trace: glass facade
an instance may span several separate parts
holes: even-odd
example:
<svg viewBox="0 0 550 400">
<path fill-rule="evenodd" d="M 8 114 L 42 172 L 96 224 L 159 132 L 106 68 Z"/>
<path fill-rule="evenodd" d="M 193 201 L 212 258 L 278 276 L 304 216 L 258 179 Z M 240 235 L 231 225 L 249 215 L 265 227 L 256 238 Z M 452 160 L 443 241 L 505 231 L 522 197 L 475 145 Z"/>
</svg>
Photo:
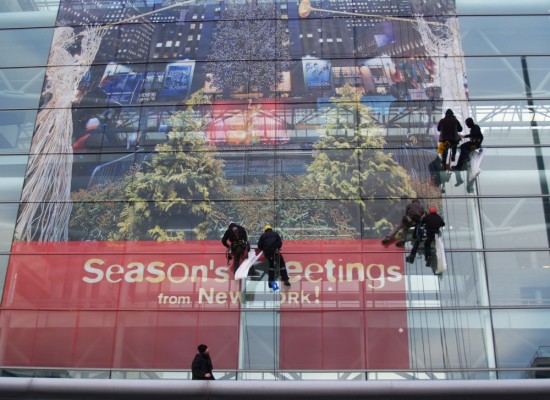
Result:
<svg viewBox="0 0 550 400">
<path fill-rule="evenodd" d="M 550 138 L 550 18 L 548 1 L 396 0 L 27 0 L 2 0 L 0 10 L 0 146 L 0 236 L 0 368 L 4 375 L 88 378 L 190 378 L 190 365 L 199 343 L 209 344 L 217 379 L 254 380 L 518 379 L 547 377 L 550 371 L 550 283 L 550 189 Z M 231 220 L 246 227 L 252 255 L 267 223 L 280 234 L 291 286 L 273 290 L 268 286 L 268 261 L 261 256 L 247 278 L 238 281 L 220 240 Z M 426 266 L 424 244 L 412 262 L 406 261 L 415 239 L 408 235 L 403 248 L 380 242 L 402 219 L 408 204 L 417 197 L 425 209 L 435 207 L 445 222 L 440 237 L 446 252 L 434 246 L 432 266 Z M 480 149 L 459 143 L 458 157 L 469 152 L 462 171 L 440 162 L 438 123 L 450 108 L 468 135 L 465 119 L 471 116 L 485 137 Z"/>
</svg>

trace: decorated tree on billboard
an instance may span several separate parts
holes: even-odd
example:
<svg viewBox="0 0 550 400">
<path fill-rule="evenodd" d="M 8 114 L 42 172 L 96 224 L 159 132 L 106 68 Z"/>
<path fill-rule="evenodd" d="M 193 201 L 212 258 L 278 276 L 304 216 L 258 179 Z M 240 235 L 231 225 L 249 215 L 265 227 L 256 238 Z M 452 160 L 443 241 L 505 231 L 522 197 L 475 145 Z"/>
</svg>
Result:
<svg viewBox="0 0 550 400">
<path fill-rule="evenodd" d="M 326 122 L 323 128 L 324 137 L 314 145 L 314 160 L 308 168 L 308 177 L 318 188 L 318 195 L 322 198 L 337 200 L 347 200 L 351 204 L 358 204 L 361 211 L 363 227 L 377 230 L 389 224 L 385 217 L 393 205 L 391 199 L 397 200 L 403 197 L 411 197 L 415 195 L 406 170 L 397 164 L 390 153 L 384 150 L 385 143 L 380 126 L 371 118 L 369 107 L 360 102 L 361 95 L 351 85 L 347 84 L 340 91 L 339 96 L 331 99 L 331 106 L 325 114 Z M 376 204 L 375 199 L 385 199 Z"/>
<path fill-rule="evenodd" d="M 206 72 L 211 73 L 212 84 L 226 93 L 249 92 L 260 92 L 266 95 L 284 80 L 281 72 L 290 70 L 291 65 L 290 56 L 290 39 L 287 25 L 275 15 L 276 9 L 273 3 L 254 0 L 224 2 L 221 19 L 217 24 L 216 32 L 211 45 L 208 57 L 209 62 L 206 66 Z"/>
<path fill-rule="evenodd" d="M 268 183 L 247 185 L 243 190 L 235 193 L 233 208 L 233 219 L 242 222 L 250 232 L 263 232 L 263 226 L 267 223 L 277 226 L 278 232 L 282 234 L 285 240 L 318 239 L 328 240 L 347 239 L 355 239 L 359 237 L 359 227 L 350 211 L 342 202 L 328 201 L 318 191 L 317 184 L 305 175 L 277 175 Z"/>
<path fill-rule="evenodd" d="M 191 231 L 196 239 L 205 239 L 208 233 L 227 220 L 223 209 L 225 201 L 214 201 L 227 199 L 229 189 L 223 173 L 223 162 L 215 157 L 212 146 L 207 143 L 204 134 L 208 118 L 195 109 L 209 103 L 209 98 L 199 91 L 191 96 L 184 111 L 177 112 L 172 118 L 173 129 L 168 135 L 168 141 L 157 146 L 156 150 L 142 172 L 138 172 L 126 188 L 126 195 L 129 201 L 121 213 L 119 227 L 120 239 L 133 240 L 175 240 L 184 239 L 186 230 Z"/>
<path fill-rule="evenodd" d="M 69 221 L 69 241 L 77 240 L 88 241 L 92 240 L 103 241 L 110 240 L 118 234 L 118 229 L 119 217 L 124 207 L 124 202 L 120 201 L 125 195 L 125 190 L 129 183 L 134 177 L 135 170 L 133 170 L 121 179 L 105 185 L 95 185 L 87 189 L 82 189 L 72 194 L 73 206 L 70 220 Z"/>
</svg>

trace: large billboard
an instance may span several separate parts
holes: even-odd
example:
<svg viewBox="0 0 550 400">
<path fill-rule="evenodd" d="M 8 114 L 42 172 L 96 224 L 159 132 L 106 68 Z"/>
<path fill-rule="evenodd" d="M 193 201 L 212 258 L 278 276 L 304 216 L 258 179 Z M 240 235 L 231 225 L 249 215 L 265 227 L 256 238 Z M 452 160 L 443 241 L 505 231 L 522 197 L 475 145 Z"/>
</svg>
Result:
<svg viewBox="0 0 550 400">
<path fill-rule="evenodd" d="M 248 229 L 252 246 L 268 222 L 282 234 L 293 288 L 278 292 L 277 309 L 281 309 L 279 369 L 408 369 L 405 272 L 402 251 L 380 246 L 378 238 L 399 219 L 406 199 L 422 197 L 427 205 L 439 205 L 441 181 L 428 166 L 437 156 L 434 129 L 442 109 L 453 108 L 458 117 L 467 117 L 466 79 L 453 1 L 439 2 L 437 9 L 422 2 L 369 1 L 343 2 L 234 0 L 208 1 L 61 0 L 27 171 L 0 315 L 2 329 L 10 339 L 0 348 L 0 365 L 118 368 L 189 368 L 182 360 L 200 342 L 216 343 L 218 368 L 237 368 L 243 297 L 242 283 L 234 280 L 219 240 L 230 221 L 238 221 Z M 351 350 L 359 350 L 350 365 Z"/>
<path fill-rule="evenodd" d="M 216 368 L 235 369 L 238 364 L 240 314 L 253 301 L 240 281 L 235 280 L 218 242 L 204 241 L 197 243 L 183 242 L 95 242 L 39 243 L 18 242 L 14 246 L 2 304 L 1 318 L 3 330 L 2 365 L 39 367 L 142 369 L 188 369 L 188 358 L 195 352 L 197 343 L 206 342 L 214 349 Z M 281 369 L 356 369 L 377 368 L 406 369 L 409 365 L 405 285 L 402 255 L 399 251 L 386 251 L 377 242 L 336 240 L 328 243 L 319 241 L 293 241 L 284 245 L 287 268 L 292 286 L 274 294 L 265 293 L 274 304 L 266 308 L 280 314 L 280 365 Z"/>
</svg>

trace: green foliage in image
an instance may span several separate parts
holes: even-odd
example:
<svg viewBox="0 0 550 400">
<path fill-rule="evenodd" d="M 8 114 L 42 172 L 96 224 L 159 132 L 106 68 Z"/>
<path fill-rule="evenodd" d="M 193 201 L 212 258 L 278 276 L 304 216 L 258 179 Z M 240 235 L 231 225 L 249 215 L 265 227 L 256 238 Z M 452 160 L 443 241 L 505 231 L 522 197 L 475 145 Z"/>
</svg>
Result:
<svg viewBox="0 0 550 400">
<path fill-rule="evenodd" d="M 102 241 L 111 240 L 117 236 L 119 217 L 124 207 L 125 202 L 119 201 L 125 197 L 125 188 L 131 178 L 132 172 L 125 179 L 103 186 L 98 185 L 86 190 L 82 189 L 72 194 L 73 207 L 70 221 L 69 222 L 69 240 L 76 241 L 83 240 Z"/>
<path fill-rule="evenodd" d="M 129 201 L 120 214 L 119 235 L 126 240 L 155 240 L 159 241 L 189 239 L 204 239 L 218 224 L 227 220 L 223 209 L 225 201 L 211 201 L 227 198 L 229 191 L 228 183 L 224 178 L 222 161 L 215 158 L 215 149 L 207 143 L 204 135 L 208 115 L 202 115 L 194 109 L 197 105 L 208 104 L 208 97 L 199 91 L 193 95 L 187 103 L 187 108 L 173 115 L 171 123 L 174 128 L 168 135 L 168 142 L 156 146 L 156 152 L 147 163 L 143 171 L 137 173 L 126 189 L 126 195 Z M 192 233 L 191 238 L 185 233 Z"/>
<path fill-rule="evenodd" d="M 323 128 L 324 132 L 330 133 L 314 145 L 314 160 L 308 167 L 308 178 L 313 187 L 317 187 L 319 198 L 329 199 L 347 202 L 353 215 L 354 203 L 360 207 L 364 228 L 377 231 L 389 224 L 385 217 L 393 205 L 391 200 L 415 196 L 406 170 L 394 161 L 391 154 L 384 150 L 385 141 L 383 137 L 381 127 L 371 119 L 369 107 L 360 103 L 360 96 L 352 86 L 346 84 L 342 89 L 339 97 L 331 99 L 333 106 L 326 114 L 326 124 Z"/>
<path fill-rule="evenodd" d="M 167 142 L 157 146 L 155 152 L 140 170 L 107 187 L 90 189 L 73 195 L 76 202 L 71 221 L 72 240 L 146 240 L 219 239 L 230 221 L 240 222 L 248 229 L 252 242 L 261 234 L 266 223 L 273 225 L 287 239 L 351 239 L 364 235 L 375 234 L 391 224 L 385 218 L 402 197 L 414 197 L 415 193 L 405 169 L 399 166 L 384 148 L 385 144 L 381 129 L 370 117 L 369 108 L 360 104 L 359 95 L 352 86 L 344 86 L 339 96 L 332 99 L 332 106 L 322 117 L 327 118 L 322 131 L 329 133 L 314 145 L 313 160 L 304 176 L 277 175 L 265 177 L 260 181 L 250 181 L 241 188 L 225 178 L 222 161 L 217 156 L 217 148 L 208 144 L 205 139 L 208 116 L 197 111 L 198 106 L 209 103 L 209 98 L 200 91 L 193 95 L 184 109 L 173 116 Z M 108 201 L 114 199 L 126 199 L 120 202 Z"/>
<path fill-rule="evenodd" d="M 336 201 L 326 201 L 318 196 L 318 190 L 306 176 L 272 176 L 268 183 L 250 185 L 237 194 L 234 203 L 234 220 L 244 225 L 248 229 L 250 238 L 258 238 L 263 232 L 263 225 L 272 224 L 283 236 L 285 240 L 310 239 L 347 239 L 356 238 L 359 233 L 357 227 L 353 226 L 353 218 L 344 204 Z"/>
</svg>

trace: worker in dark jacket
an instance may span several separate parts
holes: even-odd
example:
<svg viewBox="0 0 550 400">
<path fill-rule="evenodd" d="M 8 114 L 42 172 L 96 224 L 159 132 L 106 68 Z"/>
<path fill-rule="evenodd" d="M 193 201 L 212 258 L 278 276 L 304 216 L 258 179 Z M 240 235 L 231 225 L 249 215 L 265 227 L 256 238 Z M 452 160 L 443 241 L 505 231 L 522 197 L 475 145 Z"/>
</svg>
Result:
<svg viewBox="0 0 550 400">
<path fill-rule="evenodd" d="M 460 154 L 457 163 L 453 168 L 453 170 L 462 170 L 464 162 L 469 158 L 471 152 L 476 150 L 480 148 L 483 141 L 483 135 L 479 126 L 480 125 L 475 124 L 472 118 L 467 118 L 465 121 L 467 127 L 470 128 L 470 134 L 462 136 L 462 138 L 467 138 L 470 140 L 460 145 Z"/>
<path fill-rule="evenodd" d="M 444 118 L 441 119 L 438 124 L 437 129 L 440 133 L 439 141 L 440 143 L 440 147 L 438 151 L 442 156 L 443 164 L 447 165 L 447 158 L 449 147 L 451 150 L 451 161 L 455 161 L 458 144 L 460 140 L 459 132 L 462 132 L 463 128 L 451 109 L 447 109 Z"/>
<path fill-rule="evenodd" d="M 401 239 L 396 245 L 401 247 L 405 245 L 407 231 L 413 226 L 419 223 L 422 219 L 425 213 L 424 208 L 418 199 L 414 199 L 407 205 L 405 215 L 402 219 L 399 225 L 396 225 L 390 232 L 382 241 L 382 245 L 387 245 L 393 240 L 394 240 L 399 232 Z"/>
<path fill-rule="evenodd" d="M 192 380 L 215 380 L 212 371 L 213 367 L 209 353 L 209 349 L 207 345 L 203 344 L 199 344 L 198 349 L 199 353 L 197 353 L 192 363 Z"/>
<path fill-rule="evenodd" d="M 222 244 L 229 250 L 228 255 L 228 261 L 233 257 L 233 272 L 236 272 L 240 264 L 241 259 L 249 249 L 248 236 L 245 228 L 241 226 L 234 222 L 231 222 L 228 227 L 223 236 L 221 240 Z"/>
<path fill-rule="evenodd" d="M 279 266 L 281 278 L 283 281 L 285 286 L 291 286 L 286 268 L 286 265 L 280 251 L 282 244 L 282 239 L 278 233 L 274 231 L 270 225 L 264 225 L 264 233 L 260 236 L 257 247 L 264 252 L 264 254 L 269 264 L 268 277 L 269 283 L 268 281 L 269 288 L 273 288 L 273 282 L 275 279 L 275 264 L 277 263 Z"/>
<path fill-rule="evenodd" d="M 436 234 L 441 235 L 440 228 L 446 225 L 442 217 L 437 213 L 437 209 L 434 207 L 429 207 L 429 214 L 424 217 L 423 222 L 426 234 L 426 238 L 424 244 L 424 252 L 425 256 L 426 266 L 431 266 L 432 258 L 431 247 L 432 243 L 435 239 Z"/>
</svg>

